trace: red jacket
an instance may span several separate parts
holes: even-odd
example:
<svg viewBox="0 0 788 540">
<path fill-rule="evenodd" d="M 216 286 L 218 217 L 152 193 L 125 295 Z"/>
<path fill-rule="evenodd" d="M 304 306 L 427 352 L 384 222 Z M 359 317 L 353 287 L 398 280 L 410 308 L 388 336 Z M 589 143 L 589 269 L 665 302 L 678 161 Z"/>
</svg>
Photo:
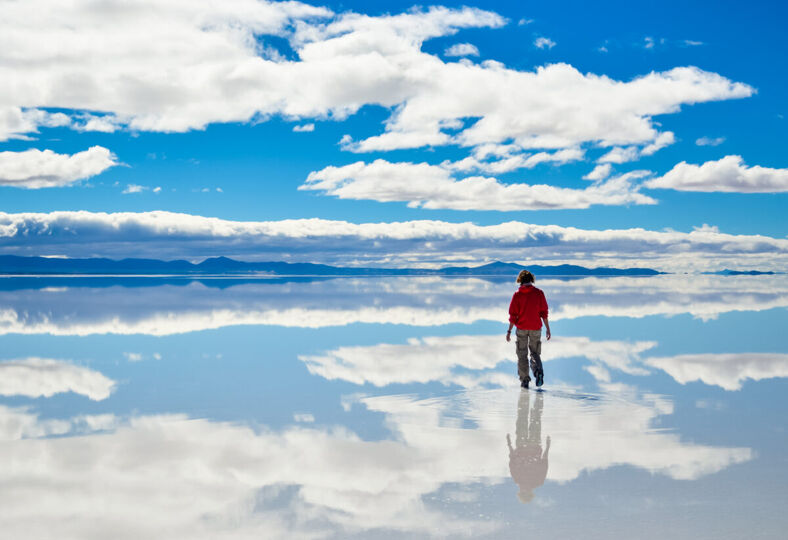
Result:
<svg viewBox="0 0 788 540">
<path fill-rule="evenodd" d="M 520 286 L 518 291 L 514 293 L 510 306 L 509 311 L 510 316 L 509 321 L 519 329 L 526 330 L 540 330 L 542 326 L 541 318 L 548 319 L 548 307 L 544 293 L 539 289 L 530 285 Z"/>
</svg>

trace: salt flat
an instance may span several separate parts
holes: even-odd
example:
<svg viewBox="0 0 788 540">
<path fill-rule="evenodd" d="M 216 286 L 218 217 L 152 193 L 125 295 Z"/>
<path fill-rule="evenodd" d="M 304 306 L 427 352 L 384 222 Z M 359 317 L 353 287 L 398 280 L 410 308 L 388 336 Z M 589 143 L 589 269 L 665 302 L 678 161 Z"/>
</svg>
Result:
<svg viewBox="0 0 788 540">
<path fill-rule="evenodd" d="M 522 537 L 528 532 L 548 538 L 743 538 L 777 538 L 788 524 L 782 509 L 788 501 L 788 475 L 784 455 L 788 348 L 782 332 L 788 322 L 788 281 L 783 277 L 658 276 L 647 278 L 539 279 L 550 304 L 554 339 L 543 344 L 546 378 L 543 391 L 519 390 L 514 346 L 503 341 L 512 282 L 474 278 L 211 280 L 3 279 L 0 297 L 0 526 L 12 538 L 241 538 Z"/>
</svg>

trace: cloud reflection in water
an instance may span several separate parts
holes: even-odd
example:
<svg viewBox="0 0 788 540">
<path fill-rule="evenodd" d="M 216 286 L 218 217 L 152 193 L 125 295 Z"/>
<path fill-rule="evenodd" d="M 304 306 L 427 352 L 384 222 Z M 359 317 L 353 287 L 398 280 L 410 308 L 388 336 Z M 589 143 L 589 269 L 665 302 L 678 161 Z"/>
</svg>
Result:
<svg viewBox="0 0 788 540">
<path fill-rule="evenodd" d="M 436 326 L 454 323 L 470 324 L 479 321 L 505 321 L 513 287 L 510 281 L 492 281 L 475 278 L 396 278 L 376 279 L 348 278 L 312 281 L 301 279 L 290 282 L 279 280 L 250 282 L 246 280 L 182 281 L 176 286 L 172 280 L 141 280 L 124 282 L 135 286 L 92 287 L 90 280 L 57 280 L 57 288 L 45 278 L 38 287 L 0 291 L 0 335 L 13 333 L 66 335 L 127 334 L 169 335 L 239 325 L 264 325 L 311 328 L 342 326 L 356 323 L 401 324 L 416 326 Z M 586 278 L 574 280 L 541 279 L 538 285 L 548 293 L 552 320 L 597 316 L 638 318 L 656 315 L 669 316 L 687 313 L 704 320 L 714 319 L 720 314 L 735 311 L 760 311 L 788 306 L 788 281 L 782 276 L 751 276 L 737 277 L 664 275 L 651 277 Z"/>
</svg>

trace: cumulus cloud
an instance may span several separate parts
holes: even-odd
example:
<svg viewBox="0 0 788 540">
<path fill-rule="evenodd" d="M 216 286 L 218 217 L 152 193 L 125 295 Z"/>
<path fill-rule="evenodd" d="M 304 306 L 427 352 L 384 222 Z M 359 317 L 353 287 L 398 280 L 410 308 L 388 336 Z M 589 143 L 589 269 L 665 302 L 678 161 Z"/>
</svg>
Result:
<svg viewBox="0 0 788 540">
<path fill-rule="evenodd" d="M 72 155 L 64 154 L 58 154 L 50 150 L 41 150 L 33 149 L 21 152 L 4 151 L 0 153 L 0 185 L 33 189 L 66 186 L 87 178 L 100 174 L 107 169 L 118 164 L 114 155 L 106 148 L 99 146 L 94 146 L 86 150 Z"/>
<path fill-rule="evenodd" d="M 726 140 L 725 137 L 720 137 L 712 138 L 704 136 L 696 140 L 696 145 L 701 146 L 717 146 L 721 144 Z"/>
<path fill-rule="evenodd" d="M 297 125 L 293 127 L 293 131 L 296 132 L 310 132 L 314 131 L 315 127 L 314 123 L 309 123 L 307 124 Z"/>
<path fill-rule="evenodd" d="M 121 194 L 133 194 L 140 193 L 149 189 L 149 187 L 135 184 L 128 184 Z"/>
<path fill-rule="evenodd" d="M 627 162 L 635 161 L 642 156 L 652 155 L 657 151 L 675 142 L 675 135 L 671 132 L 662 132 L 651 142 L 641 147 L 637 146 L 619 147 L 615 147 L 598 159 L 597 162 L 603 164 L 608 164 L 612 163 L 619 164 Z"/>
<path fill-rule="evenodd" d="M 58 393 L 71 392 L 83 395 L 94 401 L 107 399 L 115 386 L 115 382 L 98 372 L 87 368 L 74 365 L 65 361 L 43 358 L 32 357 L 0 362 L 0 394 L 5 396 L 50 397 Z"/>
<path fill-rule="evenodd" d="M 131 249 L 140 257 L 189 258 L 222 255 L 251 260 L 283 260 L 351 264 L 420 265 L 443 265 L 448 261 L 473 263 L 493 259 L 515 261 L 527 254 L 530 261 L 592 261 L 596 265 L 612 262 L 613 266 L 643 265 L 684 270 L 703 269 L 740 268 L 757 264 L 766 269 L 781 267 L 788 257 L 788 240 L 759 235 L 732 235 L 710 228 L 699 228 L 690 232 L 625 229 L 592 230 L 554 225 L 536 225 L 514 221 L 493 225 L 426 220 L 382 223 L 354 223 L 313 218 L 261 222 L 237 221 L 161 211 L 143 212 L 98 213 L 83 211 L 63 211 L 47 213 L 0 213 L 0 251 L 7 254 L 127 257 Z"/>
<path fill-rule="evenodd" d="M 746 166 L 741 156 L 730 155 L 715 161 L 710 161 L 697 165 L 681 162 L 663 176 L 649 180 L 644 184 L 650 188 L 672 189 L 683 191 L 714 192 L 765 193 L 788 192 L 788 169 L 781 169 L 756 166 Z"/>
<path fill-rule="evenodd" d="M 610 163 L 598 164 L 591 172 L 582 177 L 585 179 L 595 181 L 602 180 L 608 177 L 611 173 L 612 169 L 612 165 Z"/>
<path fill-rule="evenodd" d="M 410 339 L 406 344 L 381 344 L 370 346 L 342 347 L 319 355 L 298 356 L 311 372 L 330 380 L 340 379 L 359 384 L 370 384 L 381 387 L 393 384 L 434 382 L 459 385 L 468 388 L 491 386 L 507 387 L 516 386 L 515 369 L 509 369 L 509 373 L 491 370 L 502 363 L 512 364 L 516 362 L 512 343 L 507 343 L 500 334 L 492 335 L 478 335 L 427 337 Z M 574 357 L 584 357 L 631 374 L 643 374 L 643 370 L 631 364 L 639 353 L 656 345 L 652 342 L 594 341 L 584 337 L 559 337 L 549 343 L 549 355 L 545 355 L 545 362 Z"/>
<path fill-rule="evenodd" d="M 112 133 L 118 130 L 121 126 L 121 122 L 113 115 L 107 115 L 99 116 L 91 114 L 85 114 L 80 119 L 81 121 L 75 124 L 74 128 L 79 131 L 90 131 L 108 133 Z"/>
<path fill-rule="evenodd" d="M 669 357 L 657 357 L 645 359 L 646 364 L 663 370 L 681 384 L 697 381 L 710 385 L 715 385 L 729 391 L 740 390 L 743 382 L 748 379 L 756 381 L 764 379 L 780 377 L 788 377 L 788 354 L 776 353 L 743 353 L 709 354 L 692 354 Z"/>
<path fill-rule="evenodd" d="M 517 71 L 496 62 L 448 62 L 421 50 L 424 40 L 449 36 L 464 28 L 498 28 L 507 22 L 501 15 L 473 8 L 451 9 L 436 7 L 393 15 L 369 16 L 353 13 L 333 14 L 329 9 L 298 3 L 245 0 L 223 3 L 133 1 L 96 8 L 90 4 L 33 0 L 6 6 L 0 29 L 13 60 L 0 66 L 0 80 L 10 81 L 0 118 L 0 137 L 21 136 L 51 122 L 69 122 L 68 116 L 51 116 L 43 109 L 58 108 L 73 112 L 78 128 L 108 131 L 121 127 L 137 130 L 171 132 L 202 128 L 211 123 L 262 120 L 277 114 L 287 119 L 344 118 L 366 105 L 378 105 L 392 111 L 382 133 L 344 146 L 358 152 L 450 144 L 472 147 L 487 143 L 509 142 L 523 149 L 564 149 L 589 144 L 607 146 L 650 145 L 660 134 L 651 117 L 676 112 L 681 105 L 750 96 L 753 88 L 692 67 L 681 67 L 620 82 L 599 74 L 584 74 L 568 64 L 545 65 L 533 71 Z"/>
<path fill-rule="evenodd" d="M 644 177 L 644 172 L 633 172 L 581 189 L 563 188 L 540 184 L 505 184 L 495 178 L 479 176 L 456 178 L 446 168 L 425 163 L 393 163 L 383 160 L 377 160 L 371 163 L 358 162 L 342 167 L 329 167 L 310 173 L 306 181 L 299 189 L 314 190 L 343 199 L 364 199 L 382 202 L 406 201 L 409 207 L 419 207 L 429 209 L 482 210 L 519 210 L 585 208 L 595 205 L 656 204 L 655 200 L 638 193 L 638 187 L 632 181 Z"/>
<path fill-rule="evenodd" d="M 443 55 L 453 57 L 472 56 L 479 56 L 479 52 L 478 48 L 474 45 L 469 43 L 458 43 L 446 48 Z"/>
<path fill-rule="evenodd" d="M 508 367 L 508 373 L 493 369 L 502 364 L 516 364 L 513 346 L 497 335 L 429 337 L 408 340 L 407 344 L 381 344 L 370 346 L 343 347 L 318 355 L 299 356 L 310 372 L 331 380 L 339 379 L 358 384 L 370 384 L 381 387 L 393 384 L 438 382 L 445 385 L 454 384 L 469 388 L 492 386 L 508 387 L 516 386 L 515 367 Z M 648 367 L 662 369 L 680 384 L 696 381 L 730 390 L 739 390 L 743 381 L 788 377 L 788 354 L 768 353 L 700 354 L 643 358 L 643 353 L 657 346 L 657 342 L 598 341 L 583 337 L 558 337 L 546 345 L 543 361 L 548 362 L 566 358 L 584 358 L 591 363 L 583 367 L 602 383 L 611 383 L 611 370 L 641 377 L 650 374 Z"/>
<path fill-rule="evenodd" d="M 60 127 L 69 126 L 72 122 L 68 115 L 61 113 L 51 113 L 43 110 L 35 109 L 24 109 L 18 106 L 4 106 L 0 105 L 0 141 L 11 139 L 20 139 L 27 140 L 31 139 L 29 134 L 38 132 L 38 127 Z M 0 22 L 1 26 L 5 20 Z"/>
<path fill-rule="evenodd" d="M 562 164 L 583 159 L 585 154 L 583 150 L 578 148 L 569 148 L 551 152 L 542 152 L 530 153 L 518 152 L 513 145 L 482 145 L 474 149 L 473 155 L 457 161 L 446 160 L 439 165 L 447 170 L 464 172 L 476 170 L 494 174 L 506 173 L 520 169 L 531 169 L 542 163 Z"/>
<path fill-rule="evenodd" d="M 545 37 L 539 37 L 535 39 L 534 44 L 537 48 L 544 49 L 546 48 L 549 49 L 553 48 L 556 44 L 553 40 Z"/>
</svg>

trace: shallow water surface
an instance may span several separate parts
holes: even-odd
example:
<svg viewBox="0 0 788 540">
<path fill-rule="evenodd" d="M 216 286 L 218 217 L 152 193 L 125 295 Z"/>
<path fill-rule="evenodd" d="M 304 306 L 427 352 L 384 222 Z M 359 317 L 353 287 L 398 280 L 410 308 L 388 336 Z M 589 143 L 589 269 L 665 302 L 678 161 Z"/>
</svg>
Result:
<svg viewBox="0 0 788 540">
<path fill-rule="evenodd" d="M 788 281 L 784 276 L 660 276 L 538 280 L 550 303 L 553 340 L 543 343 L 546 383 L 543 389 L 519 390 L 513 343 L 504 342 L 508 303 L 515 286 L 508 280 L 472 278 L 310 279 L 0 278 L 0 530 L 10 538 L 408 538 L 437 537 L 512 538 L 782 538 L 788 523 L 788 460 L 786 456 Z"/>
</svg>

